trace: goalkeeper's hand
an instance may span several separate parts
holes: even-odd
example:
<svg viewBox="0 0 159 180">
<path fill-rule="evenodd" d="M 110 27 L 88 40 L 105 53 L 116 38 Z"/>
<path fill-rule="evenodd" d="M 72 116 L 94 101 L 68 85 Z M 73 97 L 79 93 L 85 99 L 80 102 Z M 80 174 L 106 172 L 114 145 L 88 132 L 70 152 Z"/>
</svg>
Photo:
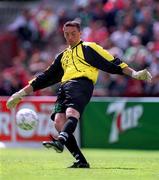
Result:
<svg viewBox="0 0 159 180">
<path fill-rule="evenodd" d="M 26 94 L 27 93 L 23 90 L 20 90 L 20 91 L 13 94 L 8 100 L 6 104 L 7 108 L 10 109 L 17 107 L 16 106 L 22 99 Z"/>
<path fill-rule="evenodd" d="M 150 82 L 151 82 L 152 78 L 152 76 L 148 70 L 146 69 L 139 71 L 133 71 L 132 76 L 134 78 L 138 80 L 144 80 Z"/>
</svg>

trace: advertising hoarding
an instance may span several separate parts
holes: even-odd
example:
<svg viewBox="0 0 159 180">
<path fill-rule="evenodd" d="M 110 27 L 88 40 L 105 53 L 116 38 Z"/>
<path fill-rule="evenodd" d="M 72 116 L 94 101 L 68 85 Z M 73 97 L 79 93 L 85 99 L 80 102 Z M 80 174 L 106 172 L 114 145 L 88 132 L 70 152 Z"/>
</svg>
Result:
<svg viewBox="0 0 159 180">
<path fill-rule="evenodd" d="M 159 149 L 159 114 L 158 116 L 159 108 L 159 98 L 93 98 L 91 102 L 87 106 L 83 116 L 81 127 L 82 133 L 81 142 L 83 147 L 96 148 L 107 148 L 142 149 Z"/>
</svg>

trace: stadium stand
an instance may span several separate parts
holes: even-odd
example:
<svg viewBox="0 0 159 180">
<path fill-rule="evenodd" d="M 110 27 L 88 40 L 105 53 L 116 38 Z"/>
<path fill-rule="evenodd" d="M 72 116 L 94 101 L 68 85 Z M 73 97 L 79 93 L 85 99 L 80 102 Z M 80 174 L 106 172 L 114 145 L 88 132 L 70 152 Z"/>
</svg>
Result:
<svg viewBox="0 0 159 180">
<path fill-rule="evenodd" d="M 124 61 L 137 70 L 145 68 L 149 69 L 154 77 L 152 83 L 148 84 L 120 76 L 111 75 L 101 72 L 94 91 L 94 96 L 126 96 L 130 97 L 155 96 L 159 96 L 159 22 L 159 2 L 155 0 L 135 0 L 131 1 L 119 0 L 91 0 L 81 1 L 71 0 L 62 2 L 57 0 L 52 1 L 48 0 L 49 1 L 10 2 L 0 2 L 0 26 L 1 30 L 0 37 L 0 58 L 1 82 L 0 94 L 1 96 L 10 95 L 23 86 L 37 73 L 41 72 L 43 70 L 53 61 L 53 57 L 60 51 L 66 47 L 62 32 L 62 27 L 65 22 L 77 18 L 81 20 L 83 30 L 82 39 L 88 41 L 93 41 L 98 43 L 108 50 L 115 56 L 123 57 Z M 43 91 L 38 92 L 34 95 L 55 95 L 56 91 L 56 86 Z M 20 71 L 13 71 L 16 67 Z"/>
</svg>

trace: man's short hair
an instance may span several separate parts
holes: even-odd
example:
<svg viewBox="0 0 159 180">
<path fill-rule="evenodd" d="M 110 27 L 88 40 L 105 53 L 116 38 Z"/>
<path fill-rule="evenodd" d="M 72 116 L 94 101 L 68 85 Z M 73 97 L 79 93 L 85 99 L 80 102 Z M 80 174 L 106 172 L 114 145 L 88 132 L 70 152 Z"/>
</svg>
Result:
<svg viewBox="0 0 159 180">
<path fill-rule="evenodd" d="M 63 29 L 64 31 L 64 28 L 69 26 L 74 27 L 75 27 L 80 31 L 81 30 L 80 23 L 79 21 L 74 20 L 72 21 L 68 21 L 64 24 Z"/>
</svg>

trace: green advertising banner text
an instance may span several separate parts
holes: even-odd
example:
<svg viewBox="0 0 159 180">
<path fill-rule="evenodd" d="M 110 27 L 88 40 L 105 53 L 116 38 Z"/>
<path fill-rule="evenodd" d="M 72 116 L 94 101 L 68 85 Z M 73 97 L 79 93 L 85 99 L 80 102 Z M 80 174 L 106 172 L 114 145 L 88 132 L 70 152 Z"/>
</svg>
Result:
<svg viewBox="0 0 159 180">
<path fill-rule="evenodd" d="M 86 108 L 81 123 L 81 146 L 91 148 L 110 148 L 133 149 L 159 149 L 159 99 L 157 98 L 127 98 L 123 99 L 119 98 L 114 99 L 116 98 L 99 99 L 93 98 Z"/>
</svg>

